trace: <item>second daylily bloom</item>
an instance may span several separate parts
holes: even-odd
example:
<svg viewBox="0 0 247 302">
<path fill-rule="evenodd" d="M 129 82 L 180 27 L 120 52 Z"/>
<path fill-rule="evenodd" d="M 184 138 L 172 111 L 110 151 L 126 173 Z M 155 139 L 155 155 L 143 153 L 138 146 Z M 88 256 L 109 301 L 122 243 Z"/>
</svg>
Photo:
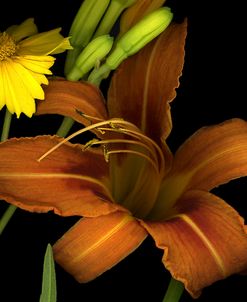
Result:
<svg viewBox="0 0 247 302">
<path fill-rule="evenodd" d="M 184 59 L 184 43 L 186 32 L 186 24 L 171 24 L 168 29 L 136 55 L 126 60 L 114 75 L 109 89 L 107 106 L 99 90 L 88 83 L 80 83 L 63 80 L 51 81 L 46 90 L 46 101 L 39 103 L 37 114 L 57 113 L 69 116 L 87 126 L 77 133 L 92 131 L 99 137 L 84 145 L 72 144 L 54 136 L 41 136 L 34 138 L 11 139 L 0 145 L 0 197 L 26 210 L 37 212 L 46 212 L 52 210 L 59 215 L 68 216 L 83 216 L 53 247 L 55 260 L 80 282 L 87 282 L 95 278 L 116 264 L 138 247 L 149 234 L 154 238 L 157 247 L 164 250 L 163 262 L 174 278 L 183 282 L 188 292 L 194 297 L 198 297 L 202 288 L 218 280 L 247 269 L 247 233 L 243 220 L 235 210 L 218 197 L 209 192 L 212 188 L 238 177 L 247 176 L 247 122 L 236 119 L 227 121 L 222 124 L 201 129 L 188 139 L 173 156 L 165 142 L 172 128 L 169 103 L 175 96 L 175 88 L 178 87 Z"/>
</svg>

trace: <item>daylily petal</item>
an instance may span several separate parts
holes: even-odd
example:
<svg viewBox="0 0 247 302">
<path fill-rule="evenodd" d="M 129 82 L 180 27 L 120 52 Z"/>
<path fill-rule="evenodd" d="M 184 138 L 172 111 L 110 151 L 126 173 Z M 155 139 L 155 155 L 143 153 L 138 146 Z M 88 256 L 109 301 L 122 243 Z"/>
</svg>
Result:
<svg viewBox="0 0 247 302">
<path fill-rule="evenodd" d="M 164 249 L 163 262 L 166 268 L 170 271 L 174 278 L 183 282 L 186 288 L 195 299 L 200 295 L 201 289 L 211 284 L 232 274 L 239 273 L 247 269 L 247 259 L 246 255 L 247 247 L 247 236 L 243 220 L 236 211 L 219 198 L 210 193 L 202 191 L 189 191 L 181 198 L 177 210 L 178 214 L 173 217 L 169 220 L 161 222 L 143 222 L 143 224 L 154 239 L 158 248 Z"/>
<path fill-rule="evenodd" d="M 23 209 L 34 212 L 46 212 L 52 210 L 57 214 L 64 216 L 78 215 L 92 217 L 107 214 L 121 208 L 116 204 L 112 203 L 111 195 L 108 189 L 108 168 L 102 154 L 96 151 L 83 151 L 81 145 L 73 145 L 69 143 L 64 144 L 39 162 L 38 159 L 45 153 L 62 140 L 57 137 L 42 136 L 34 138 L 11 139 L 0 144 L 0 197 L 9 202 Z"/>
<path fill-rule="evenodd" d="M 37 102 L 37 115 L 46 114 L 60 114 L 65 116 L 69 116 L 78 122 L 84 125 L 90 125 L 90 119 L 83 117 L 83 113 L 84 114 L 100 119 L 107 119 L 107 111 L 106 111 L 104 99 L 99 89 L 92 85 L 86 82 L 73 82 L 62 79 L 57 79 L 55 80 L 50 80 L 48 86 L 44 87 L 45 97 L 45 102 Z"/>
<path fill-rule="evenodd" d="M 16 42 L 18 42 L 23 39 L 30 36 L 38 33 L 38 31 L 37 27 L 34 22 L 34 20 L 33 18 L 29 18 L 23 22 L 19 25 L 14 25 L 8 28 L 6 31 L 9 34 L 14 38 Z"/>
<path fill-rule="evenodd" d="M 182 24 L 172 24 L 156 39 L 150 43 L 137 54 L 129 58 L 124 62 L 120 66 L 113 76 L 108 93 L 108 101 L 109 115 L 112 117 L 121 117 L 133 123 L 145 132 L 145 134 L 160 144 L 169 135 L 171 128 L 170 103 L 176 96 L 175 88 L 179 87 L 179 76 L 181 75 L 184 59 L 184 47 L 186 32 L 186 21 Z"/>
<path fill-rule="evenodd" d="M 138 0 L 136 3 L 129 8 L 125 10 L 120 20 L 120 31 L 119 36 L 121 36 L 126 32 L 141 19 L 146 15 L 157 9 L 162 6 L 165 2 L 165 0 Z"/>
<path fill-rule="evenodd" d="M 143 241 L 146 237 L 147 233 L 143 227 L 131 216 L 122 212 L 117 212 L 111 214 L 102 216 L 95 218 L 83 218 L 77 223 L 55 244 L 53 248 L 55 260 L 68 272 L 74 276 L 76 280 L 82 283 L 90 281 L 115 265 L 135 250 Z"/>
<path fill-rule="evenodd" d="M 153 219 L 160 219 L 164 218 L 165 212 L 167 216 L 167 210 L 171 208 L 185 191 L 191 189 L 200 189 L 208 191 L 216 187 L 229 181 L 243 176 L 247 176 L 247 123 L 239 119 L 231 119 L 220 124 L 202 128 L 196 132 L 179 148 L 175 155 L 172 168 L 162 183 L 159 196 L 153 209 L 150 215 Z"/>
<path fill-rule="evenodd" d="M 188 187 L 195 188 L 206 190 L 210 190 L 217 186 L 225 183 L 233 179 L 238 178 L 243 176 L 247 176 L 247 122 L 239 119 L 232 119 L 215 126 L 205 127 L 198 131 L 185 142 L 180 148 L 176 154 L 174 160 L 174 172 L 179 170 L 181 173 L 189 171 L 193 171 L 193 176 Z"/>
</svg>

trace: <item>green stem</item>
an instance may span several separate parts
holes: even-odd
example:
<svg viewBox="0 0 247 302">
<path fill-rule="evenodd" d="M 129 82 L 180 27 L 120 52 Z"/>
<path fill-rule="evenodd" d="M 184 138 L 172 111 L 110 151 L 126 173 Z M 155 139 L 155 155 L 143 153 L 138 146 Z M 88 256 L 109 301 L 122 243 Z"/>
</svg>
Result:
<svg viewBox="0 0 247 302">
<path fill-rule="evenodd" d="M 65 62 L 64 70 L 64 74 L 67 76 L 72 69 L 72 68 L 74 65 L 76 60 L 80 53 L 81 53 L 82 49 L 81 47 L 74 47 L 74 49 L 72 50 L 68 50 Z"/>
<path fill-rule="evenodd" d="M 88 78 L 88 82 L 89 82 L 94 85 L 99 87 L 102 80 L 107 78 L 109 75 L 111 70 L 109 66 L 106 64 L 101 65 L 98 69 L 94 69 L 90 74 Z"/>
<path fill-rule="evenodd" d="M 5 141 L 8 138 L 9 134 L 10 127 L 11 123 L 12 115 L 8 110 L 6 107 L 6 112 L 5 114 L 3 127 L 1 137 L 1 142 Z"/>
<path fill-rule="evenodd" d="M 17 207 L 13 205 L 9 205 L 7 209 L 3 215 L 0 221 L 0 235 L 1 235 L 9 221 L 11 219 L 17 208 Z"/>
<path fill-rule="evenodd" d="M 13 215 L 17 208 L 17 207 L 13 205 L 9 205 L 7 209 L 0 220 L 0 234 L 2 234 L 2 233 L 9 221 Z M 6 112 L 5 114 L 3 127 L 1 136 L 1 140 L 2 142 L 8 139 L 11 122 L 12 118 L 12 114 L 9 112 L 7 108 L 6 107 Z"/>
<path fill-rule="evenodd" d="M 183 283 L 172 278 L 171 278 L 167 291 L 163 300 L 163 302 L 178 302 L 180 299 L 184 289 Z"/>
<path fill-rule="evenodd" d="M 74 123 L 74 120 L 72 118 L 68 117 L 64 117 L 64 118 L 56 134 L 61 137 L 63 137 L 67 136 L 67 135 Z"/>
</svg>

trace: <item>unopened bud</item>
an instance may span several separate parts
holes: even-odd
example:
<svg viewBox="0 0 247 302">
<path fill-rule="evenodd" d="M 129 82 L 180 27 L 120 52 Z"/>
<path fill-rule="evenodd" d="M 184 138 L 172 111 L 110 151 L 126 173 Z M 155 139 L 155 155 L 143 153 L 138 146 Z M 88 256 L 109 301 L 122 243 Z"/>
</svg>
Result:
<svg viewBox="0 0 247 302">
<path fill-rule="evenodd" d="M 71 42 L 72 46 L 82 48 L 86 46 L 89 42 L 95 30 L 107 8 L 109 4 L 110 0 L 85 0 L 82 4 L 72 24 L 70 31 L 71 38 Z"/>
<path fill-rule="evenodd" d="M 108 35 L 104 35 L 96 38 L 89 43 L 80 54 L 77 58 L 74 66 L 67 76 L 68 79 L 73 81 L 77 80 L 81 78 L 93 68 L 95 67 L 96 63 L 104 58 L 110 51 L 112 47 L 113 43 L 113 38 Z"/>
<path fill-rule="evenodd" d="M 102 66 L 98 69 L 93 70 L 89 76 L 88 80 L 95 85 L 99 85 L 102 80 L 108 76 L 111 70 L 115 70 L 121 63 L 124 60 L 128 57 L 136 53 L 148 43 L 155 38 L 165 30 L 168 26 L 173 18 L 173 14 L 169 7 L 163 7 L 154 11 L 147 15 L 137 23 L 118 40 L 115 47 Z"/>
<path fill-rule="evenodd" d="M 170 23 L 173 17 L 173 13 L 171 12 L 170 8 L 166 7 L 162 7 L 154 11 L 145 17 L 136 24 L 128 31 L 121 37 L 117 43 L 115 48 L 111 54 L 107 59 L 106 64 L 113 70 L 117 68 L 123 60 L 132 55 L 136 53 L 148 43 L 156 37 L 166 29 Z"/>
</svg>

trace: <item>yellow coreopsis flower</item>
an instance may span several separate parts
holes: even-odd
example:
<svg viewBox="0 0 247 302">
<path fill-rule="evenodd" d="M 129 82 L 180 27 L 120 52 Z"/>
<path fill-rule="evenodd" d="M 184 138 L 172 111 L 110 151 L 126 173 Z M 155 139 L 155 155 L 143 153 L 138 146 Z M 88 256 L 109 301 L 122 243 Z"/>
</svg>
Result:
<svg viewBox="0 0 247 302">
<path fill-rule="evenodd" d="M 11 114 L 16 113 L 18 118 L 22 112 L 30 118 L 35 111 L 35 99 L 44 100 L 44 93 L 41 84 L 48 84 L 48 80 L 46 76 L 53 73 L 49 70 L 56 59 L 49 54 L 57 54 L 72 48 L 68 38 L 64 38 L 60 33 L 61 28 L 57 28 L 43 33 L 39 33 L 33 19 L 29 18 L 19 25 L 14 25 L 10 27 L 5 31 L 0 33 L 0 110 L 6 105 Z"/>
</svg>

